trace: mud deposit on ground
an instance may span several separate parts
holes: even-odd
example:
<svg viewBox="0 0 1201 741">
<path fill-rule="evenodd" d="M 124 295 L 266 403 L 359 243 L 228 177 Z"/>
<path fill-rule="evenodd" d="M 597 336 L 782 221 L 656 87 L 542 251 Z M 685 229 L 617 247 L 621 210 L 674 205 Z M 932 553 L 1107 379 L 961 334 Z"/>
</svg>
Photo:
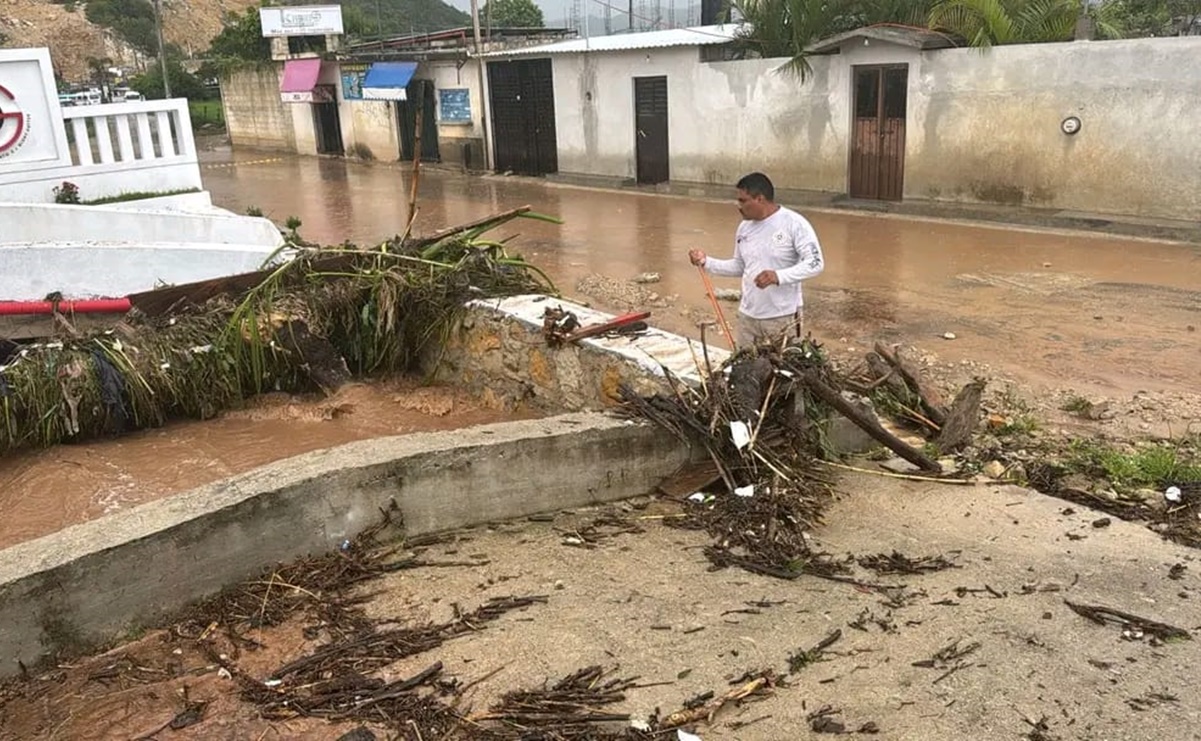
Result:
<svg viewBox="0 0 1201 741">
<path fill-rule="evenodd" d="M 659 709 L 663 717 L 712 692 L 718 698 L 768 667 L 784 681 L 688 727 L 705 739 L 821 738 L 817 730 L 872 731 L 891 739 L 1156 739 L 1193 737 L 1201 706 L 1192 686 L 1199 645 L 1091 622 L 1066 604 L 1100 605 L 1196 631 L 1194 551 L 1166 543 L 1142 527 L 1117 520 L 1104 529 L 1093 526 L 1098 513 L 1009 485 L 950 486 L 848 474 L 813 544 L 853 568 L 859 586 L 806 576 L 787 582 L 732 569 L 714 571 L 701 552 L 707 536 L 664 525 L 676 508 L 668 502 L 626 504 L 609 511 L 604 522 L 626 522 L 630 527 L 592 527 L 603 512 L 567 513 L 549 522 L 517 522 L 466 532 L 415 550 L 416 558 L 447 564 L 402 570 L 362 585 L 368 616 L 404 626 L 449 622 L 495 598 L 539 594 L 548 601 L 501 615 L 483 627 L 383 667 L 385 680 L 413 677 L 440 661 L 444 680 L 458 680 L 460 715 L 482 713 L 507 691 L 541 687 L 594 664 L 638 681 L 610 711 L 643 720 Z M 278 663 L 309 653 L 325 641 L 307 639 L 300 624 L 250 634 L 266 647 L 236 651 L 215 637 L 207 654 L 191 639 L 159 633 L 27 684 L 9 685 L 0 718 L 10 738 L 128 738 L 166 724 L 193 705 L 206 703 L 197 722 L 170 734 L 173 738 L 237 739 L 286 738 L 335 739 L 358 726 L 311 719 L 265 719 L 238 697 L 238 683 L 221 675 L 218 651 L 256 680 L 267 679 Z"/>
</svg>

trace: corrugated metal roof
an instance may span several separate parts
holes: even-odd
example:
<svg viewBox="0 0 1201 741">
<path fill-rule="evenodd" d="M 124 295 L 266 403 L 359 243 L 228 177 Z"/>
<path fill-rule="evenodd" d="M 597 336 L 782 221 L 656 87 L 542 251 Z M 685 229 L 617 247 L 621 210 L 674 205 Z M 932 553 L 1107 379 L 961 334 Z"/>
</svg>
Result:
<svg viewBox="0 0 1201 741">
<path fill-rule="evenodd" d="M 731 43 L 742 26 L 734 24 L 726 24 L 674 29 L 627 34 L 618 34 L 588 38 L 581 38 L 549 44 L 481 54 L 480 57 L 499 57 L 619 51 L 686 46 L 700 46 Z"/>
</svg>

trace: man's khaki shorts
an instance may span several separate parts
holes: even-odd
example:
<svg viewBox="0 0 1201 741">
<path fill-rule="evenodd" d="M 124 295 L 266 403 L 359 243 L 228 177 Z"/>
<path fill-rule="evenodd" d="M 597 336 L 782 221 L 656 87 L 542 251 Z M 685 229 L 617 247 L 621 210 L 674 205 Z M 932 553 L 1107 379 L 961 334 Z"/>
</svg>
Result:
<svg viewBox="0 0 1201 741">
<path fill-rule="evenodd" d="M 754 319 L 739 312 L 735 334 L 735 340 L 739 348 L 748 348 L 754 345 L 767 344 L 779 345 L 787 339 L 803 337 L 803 309 L 798 309 L 795 315 L 787 315 L 780 317 L 765 319 Z"/>
</svg>

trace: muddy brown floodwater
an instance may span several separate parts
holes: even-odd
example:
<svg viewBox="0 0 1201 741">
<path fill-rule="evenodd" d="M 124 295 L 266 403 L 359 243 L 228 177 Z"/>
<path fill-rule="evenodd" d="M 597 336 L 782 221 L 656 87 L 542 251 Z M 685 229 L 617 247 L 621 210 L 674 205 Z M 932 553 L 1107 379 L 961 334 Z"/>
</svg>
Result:
<svg viewBox="0 0 1201 741">
<path fill-rule="evenodd" d="M 879 339 L 911 342 L 952 361 L 981 360 L 1032 386 L 1074 385 L 1084 392 L 1129 395 L 1137 391 L 1193 390 L 1198 376 L 1199 344 L 1196 325 L 1201 324 L 1201 247 L 1167 243 L 868 214 L 805 210 L 820 235 L 828 262 L 825 274 L 806 284 L 807 325 L 819 339 L 860 344 Z M 668 307 L 655 310 L 654 323 L 695 337 L 695 320 L 709 315 L 701 282 L 683 254 L 695 246 L 719 255 L 729 254 L 737 216 L 732 203 L 580 188 L 496 176 L 473 177 L 429 169 L 422 174 L 416 231 L 425 232 L 524 204 L 564 220 L 562 226 L 521 221 L 500 233 L 519 233 L 518 250 L 547 270 L 567 295 L 573 295 L 579 280 L 595 273 L 624 281 L 644 272 L 660 272 L 663 281 L 651 287 Z M 239 211 L 254 205 L 280 223 L 293 214 L 303 219 L 302 234 L 316 241 L 371 243 L 404 230 L 409 173 L 407 166 L 224 149 L 205 153 L 204 180 L 218 204 Z M 591 296 L 598 306 L 613 308 L 606 296 Z M 718 286 L 737 287 L 737 280 L 721 279 Z"/>
<path fill-rule="evenodd" d="M 285 458 L 358 440 L 462 427 L 534 416 L 529 412 L 510 413 L 487 409 L 465 394 L 446 387 L 419 387 L 413 380 L 351 385 L 329 398 L 269 394 L 211 421 L 178 423 L 116 439 L 55 447 L 38 453 L 9 456 L 0 460 L 0 539 L 1 549 L 78 523 L 226 478 Z"/>
</svg>

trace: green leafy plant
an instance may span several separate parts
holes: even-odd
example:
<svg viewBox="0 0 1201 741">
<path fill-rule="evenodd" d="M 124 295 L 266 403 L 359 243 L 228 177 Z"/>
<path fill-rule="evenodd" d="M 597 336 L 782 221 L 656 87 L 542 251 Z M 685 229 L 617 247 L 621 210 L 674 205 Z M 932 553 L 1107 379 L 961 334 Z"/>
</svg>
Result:
<svg viewBox="0 0 1201 741">
<path fill-rule="evenodd" d="M 1184 444 L 1157 443 L 1131 451 L 1122 450 L 1110 445 L 1091 440 L 1076 440 L 1069 446 L 1068 468 L 1087 475 L 1104 478 L 1118 488 L 1162 487 L 1173 484 L 1201 481 L 1201 459 Z"/>
</svg>

